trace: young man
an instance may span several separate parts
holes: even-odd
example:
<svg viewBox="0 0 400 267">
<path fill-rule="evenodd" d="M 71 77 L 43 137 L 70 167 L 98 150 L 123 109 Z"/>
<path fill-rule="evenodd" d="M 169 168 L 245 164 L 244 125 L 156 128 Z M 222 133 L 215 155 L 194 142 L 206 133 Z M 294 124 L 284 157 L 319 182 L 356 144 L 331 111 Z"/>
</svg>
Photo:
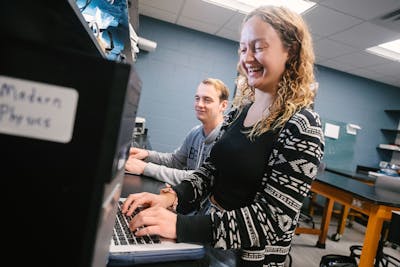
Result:
<svg viewBox="0 0 400 267">
<path fill-rule="evenodd" d="M 228 105 L 229 90 L 225 84 L 219 79 L 209 78 L 202 81 L 199 85 L 196 92 L 194 105 L 197 119 L 201 121 L 201 124 L 194 127 L 187 135 L 184 140 L 183 144 L 172 153 L 165 153 L 132 147 L 130 151 L 130 156 L 125 166 L 126 171 L 137 174 L 141 174 L 158 179 L 171 185 L 175 185 L 179 183 L 201 165 L 208 156 L 215 139 L 218 135 L 224 115 L 224 112 Z"/>
</svg>

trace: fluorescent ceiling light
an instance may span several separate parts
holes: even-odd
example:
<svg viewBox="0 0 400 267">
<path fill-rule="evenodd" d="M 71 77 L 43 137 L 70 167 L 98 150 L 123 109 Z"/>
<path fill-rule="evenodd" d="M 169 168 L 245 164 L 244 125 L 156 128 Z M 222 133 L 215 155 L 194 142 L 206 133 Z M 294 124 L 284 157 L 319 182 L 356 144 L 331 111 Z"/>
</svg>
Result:
<svg viewBox="0 0 400 267">
<path fill-rule="evenodd" d="M 379 56 L 384 57 L 391 60 L 398 61 L 400 62 L 400 39 L 397 39 L 397 40 L 381 44 L 377 46 L 366 49 L 367 52 L 378 55 Z"/>
<path fill-rule="evenodd" d="M 262 5 L 284 6 L 290 9 L 299 14 L 304 12 L 314 6 L 317 3 L 306 0 L 203 0 L 203 1 L 220 6 L 226 8 L 237 11 L 241 13 L 246 14 L 253 10 L 253 9 Z"/>
</svg>

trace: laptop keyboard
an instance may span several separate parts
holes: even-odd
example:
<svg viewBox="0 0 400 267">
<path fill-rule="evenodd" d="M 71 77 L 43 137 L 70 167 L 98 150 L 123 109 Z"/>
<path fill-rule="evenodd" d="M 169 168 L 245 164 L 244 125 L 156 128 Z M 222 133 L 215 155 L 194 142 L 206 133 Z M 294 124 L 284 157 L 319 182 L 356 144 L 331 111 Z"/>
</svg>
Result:
<svg viewBox="0 0 400 267">
<path fill-rule="evenodd" d="M 133 233 L 129 228 L 129 223 L 132 217 L 140 211 L 140 210 L 135 211 L 131 216 L 127 216 L 123 214 L 121 210 L 122 208 L 123 202 L 119 200 L 118 205 L 118 209 L 115 223 L 113 231 L 112 239 L 115 245 L 132 245 L 149 244 L 153 244 L 160 243 L 160 239 L 159 236 L 152 236 L 148 235 L 140 237 L 136 237 Z"/>
</svg>

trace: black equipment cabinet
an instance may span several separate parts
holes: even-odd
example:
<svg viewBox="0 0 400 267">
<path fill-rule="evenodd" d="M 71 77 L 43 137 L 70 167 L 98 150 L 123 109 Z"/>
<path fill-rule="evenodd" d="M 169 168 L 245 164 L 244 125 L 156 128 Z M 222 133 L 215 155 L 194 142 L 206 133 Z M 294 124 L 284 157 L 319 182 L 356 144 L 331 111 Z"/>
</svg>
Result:
<svg viewBox="0 0 400 267">
<path fill-rule="evenodd" d="M 6 249 L 3 256 L 14 255 L 7 260 L 18 266 L 38 265 L 43 266 L 106 266 L 108 249 L 115 217 L 114 205 L 120 196 L 125 162 L 130 147 L 141 87 L 141 82 L 132 63 L 109 60 L 100 47 L 74 1 L 19 0 L 15 1 L 1 1 L 0 6 L 0 122 L 1 176 L 3 193 L 2 215 L 4 228 L 3 239 Z M 129 44 L 124 48 L 129 52 Z"/>
</svg>

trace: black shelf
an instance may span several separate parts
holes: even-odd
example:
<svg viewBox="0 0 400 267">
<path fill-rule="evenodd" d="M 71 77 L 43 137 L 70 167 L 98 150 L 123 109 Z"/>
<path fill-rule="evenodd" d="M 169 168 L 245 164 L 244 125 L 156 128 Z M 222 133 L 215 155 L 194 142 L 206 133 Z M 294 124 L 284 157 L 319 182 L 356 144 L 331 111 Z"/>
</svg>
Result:
<svg viewBox="0 0 400 267">
<path fill-rule="evenodd" d="M 381 127 L 381 131 L 386 140 L 385 142 L 388 144 L 392 144 L 396 143 L 397 138 L 400 133 L 400 129 L 382 128 Z M 376 148 L 379 153 L 381 160 L 389 162 L 391 161 L 395 153 L 399 153 L 400 151 L 388 148 L 383 148 L 378 145 Z M 400 109 L 385 109 L 384 111 L 391 120 L 395 128 L 398 124 L 400 119 Z"/>
<path fill-rule="evenodd" d="M 387 151 L 385 150 L 395 152 L 400 152 L 399 150 L 392 149 L 388 148 L 382 148 L 378 146 L 377 149 L 383 150 Z"/>
<path fill-rule="evenodd" d="M 382 132 L 387 133 L 393 134 L 394 133 L 398 133 L 396 134 L 400 133 L 400 130 L 396 129 L 381 129 Z"/>
<path fill-rule="evenodd" d="M 398 151 L 397 151 L 389 149 L 381 148 L 378 146 L 377 145 L 376 149 L 379 155 L 380 160 L 383 161 L 390 162 L 392 157 L 396 154 L 400 152 Z"/>
<path fill-rule="evenodd" d="M 387 109 L 383 111 L 386 111 L 384 112 L 391 113 L 400 113 L 400 110 L 396 109 Z"/>
<path fill-rule="evenodd" d="M 400 110 L 391 109 L 387 109 L 386 111 L 385 109 L 385 113 L 395 122 L 399 120 L 400 118 Z"/>
</svg>

